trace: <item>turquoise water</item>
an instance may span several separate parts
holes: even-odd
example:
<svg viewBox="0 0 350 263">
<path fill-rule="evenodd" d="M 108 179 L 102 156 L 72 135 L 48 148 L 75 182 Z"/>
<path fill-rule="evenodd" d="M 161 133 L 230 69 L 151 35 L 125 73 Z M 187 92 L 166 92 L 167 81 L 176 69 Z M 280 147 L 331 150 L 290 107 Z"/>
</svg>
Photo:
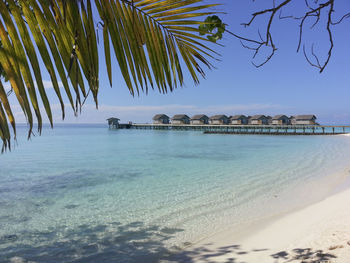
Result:
<svg viewBox="0 0 350 263">
<path fill-rule="evenodd" d="M 11 152 L 0 156 L 0 262 L 155 262 L 173 252 L 229 227 L 238 229 L 245 223 L 288 211 L 308 202 L 314 201 L 329 193 L 343 181 L 350 165 L 350 136 L 283 136 L 205 135 L 200 132 L 121 130 L 109 130 L 104 126 L 59 126 L 52 130 L 46 128 L 43 135 L 28 142 L 20 135 L 18 145 Z"/>
</svg>

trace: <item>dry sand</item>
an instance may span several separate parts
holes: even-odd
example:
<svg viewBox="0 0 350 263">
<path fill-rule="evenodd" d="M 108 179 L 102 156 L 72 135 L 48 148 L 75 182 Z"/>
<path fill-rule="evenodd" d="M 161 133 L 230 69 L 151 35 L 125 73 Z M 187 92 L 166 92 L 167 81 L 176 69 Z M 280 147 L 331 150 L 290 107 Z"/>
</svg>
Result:
<svg viewBox="0 0 350 263">
<path fill-rule="evenodd" d="M 289 262 L 333 262 L 350 263 L 350 190 L 344 190 L 321 201 L 295 212 L 283 216 L 278 219 L 256 229 L 252 229 L 250 234 L 239 237 L 234 233 L 229 230 L 224 233 L 220 233 L 201 242 L 176 256 L 172 262 L 208 262 L 259 263 L 270 262 L 274 263 Z"/>
</svg>

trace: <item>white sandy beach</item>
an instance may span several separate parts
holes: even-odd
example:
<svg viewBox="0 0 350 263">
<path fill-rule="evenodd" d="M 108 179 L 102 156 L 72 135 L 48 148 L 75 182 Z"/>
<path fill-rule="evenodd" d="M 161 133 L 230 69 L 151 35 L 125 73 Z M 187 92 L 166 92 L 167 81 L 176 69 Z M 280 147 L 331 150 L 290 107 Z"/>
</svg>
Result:
<svg viewBox="0 0 350 263">
<path fill-rule="evenodd" d="M 273 218 L 267 219 L 244 227 L 243 231 L 236 231 L 233 229 L 228 229 L 221 233 L 216 234 L 197 243 L 175 257 L 175 261 L 182 262 L 214 262 L 251 263 L 285 263 L 283 262 L 318 263 L 332 262 L 339 263 L 350 263 L 350 188 L 349 175 L 350 169 L 345 169 L 344 176 L 345 180 L 338 191 L 318 202 L 292 212 Z M 336 187 L 328 177 L 328 181 L 324 181 L 322 185 L 331 189 Z M 312 196 L 313 192 L 319 190 L 312 187 L 318 187 L 310 185 L 310 196 Z M 350 134 L 339 135 L 342 136 L 350 136 Z"/>
<path fill-rule="evenodd" d="M 179 259 L 180 262 L 211 262 L 258 263 L 271 262 L 275 263 L 288 262 L 325 262 L 350 263 L 350 188 L 331 196 L 315 204 L 309 206 L 300 210 L 286 215 L 268 224 L 253 231 L 249 234 L 239 238 L 229 231 L 214 236 L 201 242 L 182 254 Z"/>
</svg>

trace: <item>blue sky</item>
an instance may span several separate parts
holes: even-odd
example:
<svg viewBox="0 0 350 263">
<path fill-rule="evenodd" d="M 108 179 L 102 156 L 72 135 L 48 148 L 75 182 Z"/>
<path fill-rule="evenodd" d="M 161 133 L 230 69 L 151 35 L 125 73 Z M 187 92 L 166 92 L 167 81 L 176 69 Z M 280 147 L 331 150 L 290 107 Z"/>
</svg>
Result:
<svg viewBox="0 0 350 263">
<path fill-rule="evenodd" d="M 130 95 L 119 72 L 117 62 L 113 60 L 113 88 L 109 86 L 103 59 L 102 44 L 100 51 L 101 62 L 100 77 L 99 111 L 95 110 L 91 97 L 84 106 L 82 114 L 76 118 L 68 107 L 65 123 L 104 123 L 106 118 L 113 116 L 118 117 L 124 122 L 130 121 L 137 122 L 150 122 L 155 113 L 165 113 L 171 115 L 178 113 L 186 113 L 190 115 L 198 113 L 213 114 L 266 114 L 270 115 L 279 114 L 316 114 L 320 122 L 326 124 L 350 124 L 350 81 L 349 46 L 350 40 L 349 27 L 350 19 L 346 20 L 340 25 L 333 27 L 334 42 L 335 46 L 331 60 L 325 71 L 321 74 L 307 63 L 302 53 L 296 53 L 299 32 L 298 20 L 276 20 L 272 27 L 272 31 L 278 51 L 268 64 L 258 69 L 251 64 L 252 52 L 242 47 L 239 41 L 227 33 L 221 43 L 226 47 L 215 47 L 222 56 L 220 62 L 215 62 L 216 69 L 207 72 L 206 79 L 202 79 L 200 85 L 195 86 L 191 80 L 186 78 L 186 86 L 166 95 L 153 91 L 134 98 Z M 257 37 L 257 25 L 263 29 L 264 18 L 258 19 L 251 28 L 245 29 L 239 24 L 249 21 L 252 12 L 268 6 L 272 1 L 223 0 L 223 6 L 217 9 L 228 13 L 221 16 L 228 25 L 227 29 L 244 36 Z M 322 20 L 319 28 L 305 32 L 305 43 L 307 48 L 311 49 L 311 43 L 314 42 L 315 51 L 323 60 L 328 50 L 328 43 L 327 33 L 324 29 L 325 24 Z M 346 10 L 350 11 L 350 2 L 346 0 L 338 0 L 336 8 L 335 17 L 341 17 Z M 302 6 L 295 5 L 285 10 L 285 15 L 292 13 L 302 13 Z M 57 100 L 48 81 L 47 90 L 52 103 L 56 104 Z M 55 121 L 61 123 L 58 105 L 54 105 Z M 18 107 L 16 107 L 17 122 L 24 122 L 23 117 Z M 312 21 L 309 21 L 306 28 L 310 27 Z M 262 57 L 257 58 L 257 62 L 262 61 Z M 46 79 L 50 80 L 46 73 Z"/>
</svg>

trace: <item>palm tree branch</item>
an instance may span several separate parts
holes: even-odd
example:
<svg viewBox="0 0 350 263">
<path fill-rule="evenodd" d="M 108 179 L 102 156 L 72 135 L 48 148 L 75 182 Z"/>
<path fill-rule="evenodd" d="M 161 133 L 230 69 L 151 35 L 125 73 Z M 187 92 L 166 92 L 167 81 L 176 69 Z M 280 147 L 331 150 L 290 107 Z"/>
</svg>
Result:
<svg viewBox="0 0 350 263">
<path fill-rule="evenodd" d="M 99 69 L 98 38 L 92 4 L 91 0 L 18 0 L 0 0 L 0 7 L 0 65 L 1 72 L 9 82 L 19 104 L 29 125 L 28 138 L 32 133 L 34 121 L 38 122 L 38 129 L 41 133 L 43 118 L 41 111 L 45 112 L 48 120 L 53 126 L 53 115 L 50 102 L 44 85 L 43 70 L 47 71 L 54 90 L 60 104 L 63 120 L 65 116 L 64 95 L 68 99 L 75 115 L 91 92 L 97 107 L 99 87 Z M 205 0 L 93 0 L 103 28 L 104 57 L 109 81 L 112 86 L 112 62 L 111 52 L 112 48 L 126 85 L 132 95 L 148 92 L 149 88 L 156 88 L 162 93 L 167 93 L 184 84 L 184 72 L 188 72 L 195 84 L 199 83 L 198 75 L 205 76 L 201 63 L 212 69 L 213 65 L 207 59 L 215 59 L 219 54 L 208 46 L 209 40 L 199 36 L 199 30 L 194 26 L 206 24 L 200 18 L 204 16 L 219 13 L 209 10 L 218 4 L 204 4 Z M 16 124 L 10 101 L 3 84 L 3 79 L 0 79 L 0 137 L 3 143 L 3 149 L 9 148 L 11 135 L 8 122 L 12 127 L 12 134 L 16 137 Z"/>
</svg>

